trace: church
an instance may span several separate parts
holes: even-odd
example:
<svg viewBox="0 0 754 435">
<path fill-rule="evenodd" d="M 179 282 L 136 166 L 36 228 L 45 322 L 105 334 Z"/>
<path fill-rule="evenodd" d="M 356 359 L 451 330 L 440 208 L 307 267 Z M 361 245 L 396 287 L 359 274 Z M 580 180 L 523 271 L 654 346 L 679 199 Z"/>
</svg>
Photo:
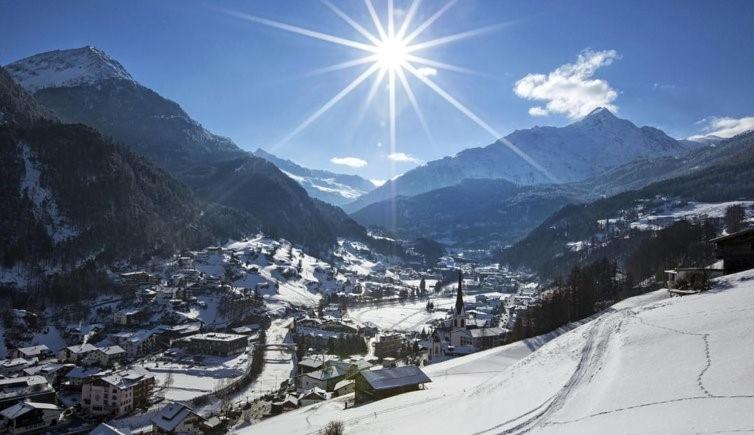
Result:
<svg viewBox="0 0 754 435">
<path fill-rule="evenodd" d="M 463 297 L 463 273 L 459 269 L 458 278 L 458 283 L 455 303 L 447 318 L 443 321 L 442 325 L 435 328 L 431 335 L 428 356 L 429 361 L 436 362 L 452 357 L 468 354 L 503 344 L 506 330 L 499 327 L 480 327 L 473 320 L 468 318 Z"/>
</svg>

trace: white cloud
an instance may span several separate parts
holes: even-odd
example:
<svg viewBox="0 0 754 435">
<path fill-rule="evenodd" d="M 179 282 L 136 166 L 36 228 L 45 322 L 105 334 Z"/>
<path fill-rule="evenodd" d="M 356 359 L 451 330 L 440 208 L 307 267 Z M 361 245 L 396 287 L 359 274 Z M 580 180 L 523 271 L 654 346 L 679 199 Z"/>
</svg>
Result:
<svg viewBox="0 0 754 435">
<path fill-rule="evenodd" d="M 544 116 L 548 115 L 548 111 L 545 109 L 539 106 L 534 106 L 529 109 L 528 112 L 531 116 Z"/>
<path fill-rule="evenodd" d="M 416 69 L 417 73 L 425 77 L 436 76 L 438 71 L 434 68 L 430 67 L 421 67 Z"/>
<path fill-rule="evenodd" d="M 408 162 L 417 164 L 421 164 L 423 162 L 419 159 L 402 152 L 396 152 L 388 155 L 388 159 L 397 162 Z"/>
<path fill-rule="evenodd" d="M 699 124 L 704 124 L 703 134 L 694 135 L 687 138 L 690 140 L 702 140 L 711 137 L 729 138 L 745 132 L 754 130 L 754 116 L 740 118 L 722 117 L 714 117 L 702 120 Z"/>
<path fill-rule="evenodd" d="M 330 162 L 334 164 L 339 165 L 347 166 L 355 168 L 359 168 L 363 167 L 367 165 L 367 161 L 356 157 L 331 157 Z"/>
<path fill-rule="evenodd" d="M 585 116 L 598 107 L 604 107 L 614 112 L 619 108 L 612 103 L 618 97 L 618 92 L 610 86 L 606 80 L 592 78 L 599 68 L 610 65 L 613 61 L 620 58 L 615 50 L 594 51 L 586 50 L 580 53 L 575 63 L 562 65 L 548 74 L 529 74 L 517 81 L 514 87 L 514 91 L 517 96 L 530 100 L 546 102 L 545 106 L 535 106 L 528 110 L 531 116 L 544 116 L 550 114 L 563 114 L 572 119 L 577 119 Z"/>
<path fill-rule="evenodd" d="M 385 184 L 386 180 L 382 179 L 372 179 L 368 180 L 376 187 L 379 187 Z"/>
</svg>

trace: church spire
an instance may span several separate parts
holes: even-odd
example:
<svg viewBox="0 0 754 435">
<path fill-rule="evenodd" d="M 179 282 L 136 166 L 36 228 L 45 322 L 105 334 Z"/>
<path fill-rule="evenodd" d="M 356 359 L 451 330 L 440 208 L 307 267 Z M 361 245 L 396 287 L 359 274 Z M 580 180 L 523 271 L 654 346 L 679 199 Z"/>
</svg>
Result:
<svg viewBox="0 0 754 435">
<path fill-rule="evenodd" d="M 462 272 L 459 268 L 458 277 L 458 284 L 456 300 L 455 306 L 455 310 L 456 314 L 461 314 L 464 310 L 463 294 L 462 290 L 463 276 Z"/>
</svg>

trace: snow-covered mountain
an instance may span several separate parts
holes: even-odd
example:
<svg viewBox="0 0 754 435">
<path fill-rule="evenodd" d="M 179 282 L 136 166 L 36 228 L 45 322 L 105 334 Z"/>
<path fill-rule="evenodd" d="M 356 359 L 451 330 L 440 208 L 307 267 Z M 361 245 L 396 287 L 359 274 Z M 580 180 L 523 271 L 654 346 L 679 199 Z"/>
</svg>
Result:
<svg viewBox="0 0 754 435">
<path fill-rule="evenodd" d="M 345 204 L 376 188 L 371 182 L 357 175 L 338 174 L 328 171 L 305 168 L 289 160 L 280 158 L 260 148 L 254 152 L 255 155 L 271 162 L 287 175 L 302 185 L 310 196 L 337 206 Z"/>
<path fill-rule="evenodd" d="M 554 180 L 532 166 L 499 141 L 485 147 L 466 149 L 453 156 L 434 161 L 410 171 L 365 195 L 345 207 L 348 212 L 355 211 L 369 204 L 398 195 L 410 196 L 436 189 L 457 184 L 464 179 L 477 178 L 503 179 L 522 185 L 574 182 L 591 177 L 609 169 L 638 159 L 662 156 L 681 156 L 693 147 L 693 143 L 680 143 L 654 127 L 638 127 L 629 121 L 617 117 L 606 108 L 598 108 L 584 118 L 565 127 L 537 127 L 516 131 L 505 137 L 553 175 Z"/>
<path fill-rule="evenodd" d="M 334 244 L 337 236 L 354 236 L 355 232 L 366 238 L 366 231 L 337 210 L 310 197 L 299 184 L 289 178 L 270 162 L 241 149 L 230 139 L 212 133 L 191 117 L 177 104 L 134 80 L 122 65 L 100 50 L 90 47 L 44 52 L 8 65 L 8 71 L 33 94 L 35 100 L 55 112 L 63 122 L 78 123 L 90 126 L 122 143 L 153 162 L 190 187 L 196 195 L 205 201 L 235 208 L 255 217 L 266 231 L 310 247 Z"/>
<path fill-rule="evenodd" d="M 344 402 L 348 396 L 305 407 L 242 429 L 238 433 L 269 434 L 315 434 L 331 420 L 342 421 L 348 434 L 426 434 L 561 433 L 717 433 L 749 432 L 754 425 L 754 377 L 750 376 L 754 349 L 749 339 L 754 332 L 754 317 L 749 314 L 754 302 L 754 270 L 718 279 L 711 291 L 682 298 L 670 298 L 666 289 L 621 301 L 582 325 L 571 325 L 546 335 L 424 367 L 431 381 L 424 389 L 345 409 Z"/>
<path fill-rule="evenodd" d="M 112 78 L 134 81 L 132 77 L 121 64 L 101 50 L 91 46 L 68 50 L 58 50 L 36 54 L 9 65 L 6 68 L 14 78 L 18 82 L 28 91 L 32 93 L 44 88 L 67 87 L 82 85 L 91 85 Z"/>
</svg>

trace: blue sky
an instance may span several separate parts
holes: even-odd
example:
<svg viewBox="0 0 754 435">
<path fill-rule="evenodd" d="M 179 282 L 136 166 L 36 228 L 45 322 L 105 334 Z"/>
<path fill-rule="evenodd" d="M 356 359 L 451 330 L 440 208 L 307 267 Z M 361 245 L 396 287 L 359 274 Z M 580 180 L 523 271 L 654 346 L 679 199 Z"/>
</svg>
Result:
<svg viewBox="0 0 754 435">
<path fill-rule="evenodd" d="M 189 114 L 215 133 L 228 136 L 245 149 L 263 148 L 307 166 L 359 174 L 372 179 L 385 179 L 425 161 L 453 154 L 462 149 L 492 143 L 493 137 L 414 78 L 410 83 L 434 138 L 426 136 L 405 94 L 398 90 L 396 144 L 394 159 L 390 160 L 387 91 L 381 88 L 358 126 L 356 114 L 368 94 L 369 80 L 285 144 L 280 141 L 369 65 L 308 77 L 305 73 L 360 56 L 357 50 L 246 21 L 223 11 L 238 11 L 365 42 L 364 38 L 319 1 L 148 1 L 126 2 L 94 1 L 0 1 L 0 65 L 46 50 L 96 45 L 121 62 L 138 81 L 182 105 Z M 500 134 L 537 125 L 566 125 L 599 101 L 616 108 L 619 115 L 641 125 L 653 125 L 678 138 L 725 128 L 732 132 L 753 121 L 754 64 L 754 1 L 625 1 L 460 1 L 417 38 L 418 42 L 489 25 L 504 24 L 498 30 L 423 51 L 420 55 L 480 72 L 481 76 L 441 70 L 429 77 Z M 367 9 L 362 1 L 333 2 L 366 28 L 373 29 Z M 414 21 L 417 25 L 443 6 L 444 2 L 424 0 Z M 373 0 L 376 10 L 385 16 L 387 1 Z M 394 0 L 399 13 L 408 9 L 411 1 Z"/>
</svg>

